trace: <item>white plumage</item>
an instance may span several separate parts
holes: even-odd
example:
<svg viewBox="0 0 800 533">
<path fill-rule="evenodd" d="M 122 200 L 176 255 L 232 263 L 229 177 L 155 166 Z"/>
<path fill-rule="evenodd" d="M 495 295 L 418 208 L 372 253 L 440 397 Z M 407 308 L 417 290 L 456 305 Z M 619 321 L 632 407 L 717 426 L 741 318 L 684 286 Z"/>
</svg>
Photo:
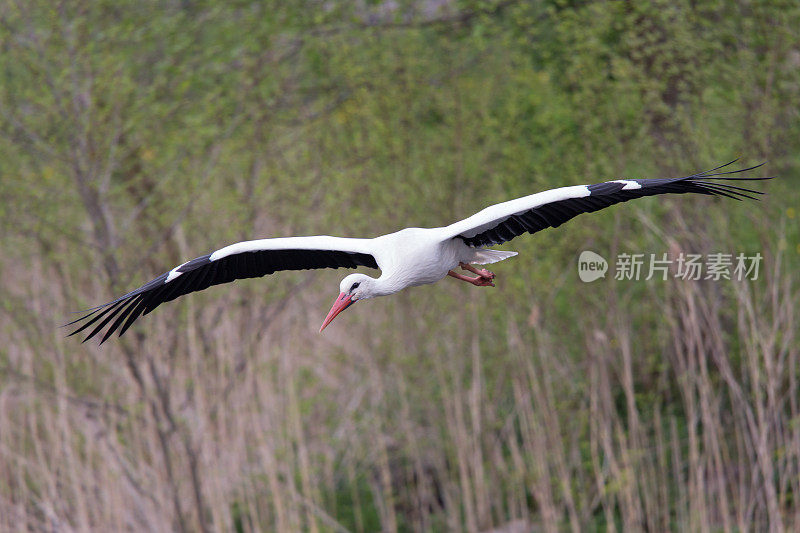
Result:
<svg viewBox="0 0 800 533">
<path fill-rule="evenodd" d="M 693 193 L 741 199 L 760 192 L 714 180 L 744 181 L 770 179 L 735 177 L 730 175 L 755 169 L 761 165 L 733 171 L 719 171 L 733 162 L 686 177 L 655 179 L 621 179 L 596 184 L 561 187 L 490 206 L 463 220 L 438 228 L 409 228 L 370 239 L 312 236 L 263 239 L 236 243 L 182 264 L 117 299 L 90 310 L 88 314 L 67 325 L 85 321 L 71 336 L 94 325 L 85 342 L 107 327 L 101 343 L 117 330 L 121 336 L 139 316 L 147 314 L 161 304 L 185 294 L 237 279 L 263 276 L 281 270 L 292 270 L 365 266 L 382 270 L 380 277 L 374 278 L 358 272 L 345 277 L 340 284 L 340 294 L 322 325 L 320 332 L 342 311 L 359 300 L 392 294 L 410 286 L 433 283 L 449 275 L 477 286 L 493 286 L 495 275 L 487 270 L 474 268 L 470 264 L 489 264 L 515 256 L 516 252 L 492 250 L 486 247 L 506 242 L 524 233 L 533 233 L 549 227 L 556 227 L 579 214 L 594 211 L 635 198 L 667 193 Z M 458 266 L 477 275 L 472 277 L 454 272 Z"/>
</svg>

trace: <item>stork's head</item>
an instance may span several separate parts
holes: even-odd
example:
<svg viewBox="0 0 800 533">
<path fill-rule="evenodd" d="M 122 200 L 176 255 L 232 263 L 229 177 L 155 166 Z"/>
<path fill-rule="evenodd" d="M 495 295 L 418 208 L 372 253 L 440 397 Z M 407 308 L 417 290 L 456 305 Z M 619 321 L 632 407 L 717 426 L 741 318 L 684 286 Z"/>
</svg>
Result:
<svg viewBox="0 0 800 533">
<path fill-rule="evenodd" d="M 376 295 L 375 288 L 375 279 L 364 274 L 358 273 L 354 273 L 344 278 L 340 284 L 340 293 L 329 312 L 320 329 L 321 333 L 333 319 L 342 311 L 357 301 L 363 299 L 372 297 Z"/>
</svg>

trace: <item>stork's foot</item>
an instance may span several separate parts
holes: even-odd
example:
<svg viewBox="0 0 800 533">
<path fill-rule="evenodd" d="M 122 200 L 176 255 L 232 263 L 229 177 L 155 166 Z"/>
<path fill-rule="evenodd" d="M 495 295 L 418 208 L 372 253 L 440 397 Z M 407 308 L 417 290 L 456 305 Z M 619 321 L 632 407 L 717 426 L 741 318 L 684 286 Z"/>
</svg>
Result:
<svg viewBox="0 0 800 533">
<path fill-rule="evenodd" d="M 471 283 L 477 286 L 487 286 L 496 287 L 492 279 L 494 276 L 492 273 L 492 278 L 486 277 L 481 276 L 476 278 L 472 278 Z"/>
<path fill-rule="evenodd" d="M 485 278 L 491 280 L 495 278 L 496 277 L 495 273 L 492 272 L 486 269 L 478 269 L 476 273 L 482 278 Z"/>
<path fill-rule="evenodd" d="M 461 274 L 455 272 L 451 270 L 448 273 L 448 275 L 455 278 L 472 284 L 476 286 L 490 286 L 494 287 L 493 278 L 495 277 L 493 273 L 489 273 L 492 277 L 485 276 L 471 277 Z"/>
<path fill-rule="evenodd" d="M 487 269 L 478 269 L 474 267 L 468 263 L 463 263 L 458 263 L 462 269 L 466 270 L 478 275 L 479 277 L 491 280 L 495 278 L 495 274 Z"/>
</svg>

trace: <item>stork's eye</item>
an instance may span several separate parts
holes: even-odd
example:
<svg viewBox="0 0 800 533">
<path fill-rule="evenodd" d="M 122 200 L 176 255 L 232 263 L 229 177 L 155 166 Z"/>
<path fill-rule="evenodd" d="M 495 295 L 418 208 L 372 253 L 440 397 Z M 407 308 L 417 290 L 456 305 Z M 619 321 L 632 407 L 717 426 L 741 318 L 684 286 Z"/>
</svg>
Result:
<svg viewBox="0 0 800 533">
<path fill-rule="evenodd" d="M 357 288 L 360 284 L 360 282 L 356 282 L 351 286 L 350 291 L 351 292 Z"/>
</svg>

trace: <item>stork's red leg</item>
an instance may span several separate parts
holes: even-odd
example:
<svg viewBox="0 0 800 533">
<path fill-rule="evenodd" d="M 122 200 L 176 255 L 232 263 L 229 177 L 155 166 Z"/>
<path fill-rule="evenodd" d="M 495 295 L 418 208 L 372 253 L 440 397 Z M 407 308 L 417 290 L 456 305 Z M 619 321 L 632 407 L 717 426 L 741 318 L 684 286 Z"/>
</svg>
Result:
<svg viewBox="0 0 800 533">
<path fill-rule="evenodd" d="M 459 263 L 461 268 L 469 271 L 476 274 L 480 277 L 490 279 L 490 280 L 495 278 L 495 274 L 487 269 L 478 269 L 472 266 L 468 263 Z"/>
<path fill-rule="evenodd" d="M 451 270 L 448 271 L 448 275 L 455 278 L 472 284 L 478 286 L 495 286 L 491 278 L 480 276 L 475 278 L 460 274 Z"/>
</svg>

